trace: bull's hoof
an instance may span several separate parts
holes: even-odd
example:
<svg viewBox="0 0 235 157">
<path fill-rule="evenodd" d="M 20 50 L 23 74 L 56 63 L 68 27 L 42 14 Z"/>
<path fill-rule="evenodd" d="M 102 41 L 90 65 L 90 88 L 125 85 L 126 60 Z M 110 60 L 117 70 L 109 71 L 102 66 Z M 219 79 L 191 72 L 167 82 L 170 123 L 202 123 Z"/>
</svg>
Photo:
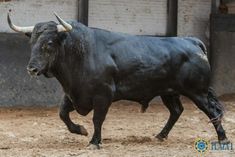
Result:
<svg viewBox="0 0 235 157">
<path fill-rule="evenodd" d="M 87 130 L 81 125 L 80 128 L 81 135 L 87 136 L 88 134 Z"/>
<path fill-rule="evenodd" d="M 222 144 L 229 144 L 231 142 L 226 138 L 222 140 L 219 140 L 219 143 Z"/>
<path fill-rule="evenodd" d="M 69 129 L 70 132 L 73 133 L 82 135 L 87 136 L 88 134 L 87 130 L 81 125 L 72 125 Z"/>
<path fill-rule="evenodd" d="M 87 147 L 88 150 L 99 150 L 100 149 L 100 145 L 98 144 L 94 144 L 90 143 Z"/>
<path fill-rule="evenodd" d="M 166 140 L 167 138 L 167 136 L 165 136 L 160 133 L 156 136 L 155 137 L 161 142 L 162 142 Z"/>
<path fill-rule="evenodd" d="M 145 113 L 147 108 L 142 106 L 140 111 L 141 113 Z"/>
</svg>

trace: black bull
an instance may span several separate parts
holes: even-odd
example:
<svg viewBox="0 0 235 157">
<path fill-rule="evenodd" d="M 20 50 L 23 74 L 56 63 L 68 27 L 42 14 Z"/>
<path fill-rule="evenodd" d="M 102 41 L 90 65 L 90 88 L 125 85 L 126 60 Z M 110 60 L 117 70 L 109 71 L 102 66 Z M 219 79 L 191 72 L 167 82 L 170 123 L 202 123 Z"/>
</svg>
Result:
<svg viewBox="0 0 235 157">
<path fill-rule="evenodd" d="M 94 133 L 90 143 L 98 147 L 101 142 L 101 128 L 109 108 L 112 102 L 123 99 L 139 102 L 142 106 L 142 111 L 145 111 L 150 101 L 156 96 L 160 96 L 164 104 L 170 111 L 170 116 L 165 126 L 162 130 L 156 137 L 161 140 L 164 140 L 183 111 L 183 107 L 179 99 L 180 95 L 184 95 L 193 101 L 199 109 L 203 111 L 211 120 L 217 133 L 220 142 L 228 142 L 223 128 L 221 124 L 221 117 L 223 113 L 222 105 L 218 101 L 213 91 L 209 86 L 210 82 L 210 67 L 207 59 L 205 46 L 201 41 L 195 38 L 137 36 L 111 32 L 105 30 L 87 27 L 78 22 L 69 22 L 71 29 L 63 31 L 58 31 L 58 25 L 54 22 L 37 23 L 32 32 L 24 32 L 31 37 L 31 45 L 32 49 L 31 56 L 27 69 L 31 75 L 38 75 L 43 74 L 47 77 L 56 77 L 62 86 L 65 93 L 63 102 L 60 107 L 60 117 L 64 122 L 70 132 L 85 135 L 89 134 L 83 126 L 73 123 L 69 117 L 69 112 L 75 110 L 80 114 L 84 116 L 88 114 L 91 110 L 94 110 L 93 120 L 94 128 Z M 11 25 L 10 18 L 8 23 Z M 65 25 L 59 21 L 63 26 Z"/>
</svg>

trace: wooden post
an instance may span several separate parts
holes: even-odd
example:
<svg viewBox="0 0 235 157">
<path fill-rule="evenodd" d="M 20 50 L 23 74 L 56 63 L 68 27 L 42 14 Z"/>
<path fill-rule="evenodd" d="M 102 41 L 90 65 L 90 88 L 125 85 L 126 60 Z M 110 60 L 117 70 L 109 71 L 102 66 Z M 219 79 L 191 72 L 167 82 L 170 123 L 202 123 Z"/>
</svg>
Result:
<svg viewBox="0 0 235 157">
<path fill-rule="evenodd" d="M 89 0 L 79 0 L 78 17 L 79 22 L 80 22 L 86 25 L 87 27 L 88 25 L 88 14 Z"/>
<path fill-rule="evenodd" d="M 167 29 L 166 36 L 177 36 L 177 23 L 178 7 L 178 0 L 168 0 L 167 3 Z"/>
<path fill-rule="evenodd" d="M 215 14 L 213 13 L 218 13 L 218 9 L 220 4 L 220 0 L 212 0 L 211 13 L 212 13 Z"/>
</svg>

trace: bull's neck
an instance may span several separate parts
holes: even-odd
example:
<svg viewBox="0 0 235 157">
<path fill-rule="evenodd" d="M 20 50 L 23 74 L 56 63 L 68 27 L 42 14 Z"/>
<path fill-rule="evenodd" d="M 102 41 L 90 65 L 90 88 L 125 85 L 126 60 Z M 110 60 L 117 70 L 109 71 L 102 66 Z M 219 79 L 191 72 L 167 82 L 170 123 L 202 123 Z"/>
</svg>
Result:
<svg viewBox="0 0 235 157">
<path fill-rule="evenodd" d="M 65 92 L 70 93 L 69 89 L 70 90 L 75 85 L 75 81 L 74 77 L 78 77 L 76 81 L 76 83 L 79 83 L 79 72 L 75 69 L 80 69 L 80 67 L 78 66 L 76 66 L 76 64 L 72 66 L 73 65 L 68 62 L 61 62 L 59 65 L 58 63 L 54 71 L 53 72 L 57 80 L 59 81 L 63 88 Z"/>
<path fill-rule="evenodd" d="M 86 62 L 87 58 L 88 57 L 91 43 L 90 42 L 92 41 L 89 36 L 90 36 L 89 32 L 78 32 L 80 31 L 72 33 L 66 35 L 68 35 L 66 40 L 59 51 L 59 55 L 56 60 L 56 63 L 53 69 L 53 72 L 58 81 L 60 82 L 66 92 L 70 92 L 69 90 L 73 89 L 73 87 L 77 86 L 82 83 L 84 71 L 84 62 Z"/>
</svg>

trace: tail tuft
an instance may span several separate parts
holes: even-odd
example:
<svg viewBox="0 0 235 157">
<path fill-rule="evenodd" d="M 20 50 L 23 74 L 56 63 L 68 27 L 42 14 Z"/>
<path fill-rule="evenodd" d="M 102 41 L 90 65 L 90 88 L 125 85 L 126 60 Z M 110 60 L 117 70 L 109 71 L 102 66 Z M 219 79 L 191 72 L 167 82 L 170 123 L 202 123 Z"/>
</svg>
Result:
<svg viewBox="0 0 235 157">
<path fill-rule="evenodd" d="M 221 121 L 222 118 L 224 114 L 224 108 L 223 104 L 221 104 L 218 100 L 216 95 L 212 87 L 211 86 L 208 90 L 208 96 L 207 96 L 209 104 L 214 113 L 216 113 L 219 115 L 216 117 L 211 119 L 211 122 L 217 122 Z"/>
</svg>

